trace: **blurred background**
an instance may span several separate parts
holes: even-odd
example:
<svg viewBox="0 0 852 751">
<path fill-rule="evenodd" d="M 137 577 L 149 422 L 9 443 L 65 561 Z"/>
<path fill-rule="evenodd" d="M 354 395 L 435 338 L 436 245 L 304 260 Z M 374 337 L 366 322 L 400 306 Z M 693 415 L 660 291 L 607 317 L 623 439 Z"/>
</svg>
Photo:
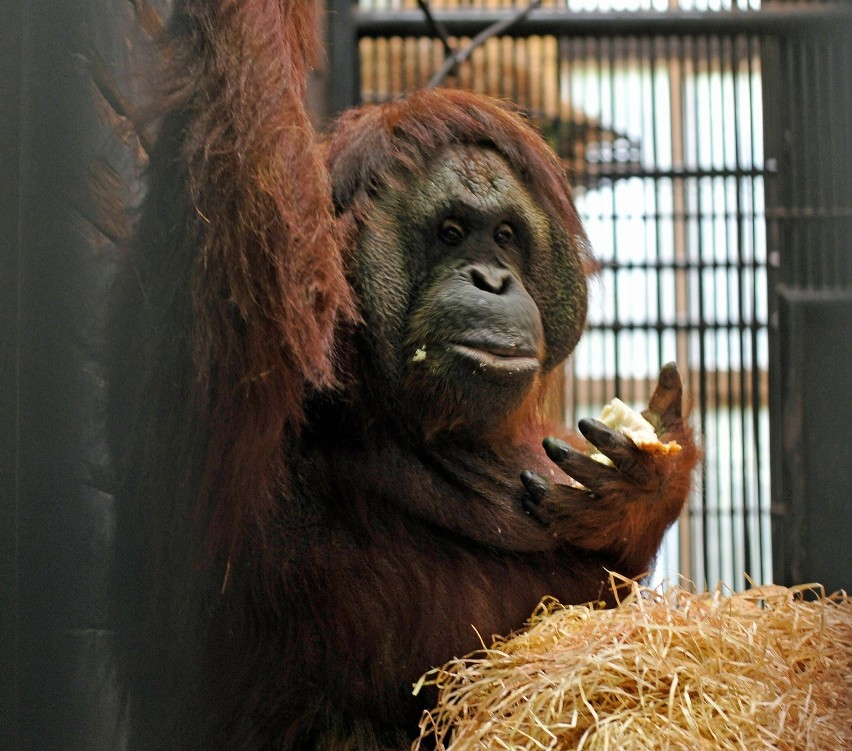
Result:
<svg viewBox="0 0 852 751">
<path fill-rule="evenodd" d="M 431 23 L 416 0 L 329 0 L 325 17 L 328 57 L 312 81 L 311 101 L 319 128 L 348 106 L 398 97 L 433 80 L 510 99 L 535 122 L 564 161 L 575 188 L 575 199 L 601 267 L 593 281 L 588 331 L 569 363 L 552 408 L 572 425 L 617 395 L 637 407 L 644 406 L 662 363 L 677 360 L 692 400 L 692 421 L 703 436 L 705 460 L 688 507 L 668 536 L 653 579 L 711 589 L 719 580 L 735 590 L 755 584 L 821 582 L 830 590 L 849 586 L 852 569 L 852 107 L 852 7 L 851 3 L 676 0 L 544 0 L 531 10 L 528 0 L 430 0 Z M 125 179 L 101 188 L 130 203 L 140 188 L 135 179 L 144 149 L 132 127 L 134 93 L 144 89 L 144 55 L 167 1 L 87 0 L 63 4 L 3 0 L 0 15 L 0 574 L 0 749 L 121 749 L 109 677 L 105 579 L 111 553 L 109 459 L 103 436 L 103 378 L 95 356 L 122 229 L 106 223 L 91 201 L 91 165 L 99 159 Z M 470 48 L 471 40 L 501 21 L 507 27 Z"/>
</svg>

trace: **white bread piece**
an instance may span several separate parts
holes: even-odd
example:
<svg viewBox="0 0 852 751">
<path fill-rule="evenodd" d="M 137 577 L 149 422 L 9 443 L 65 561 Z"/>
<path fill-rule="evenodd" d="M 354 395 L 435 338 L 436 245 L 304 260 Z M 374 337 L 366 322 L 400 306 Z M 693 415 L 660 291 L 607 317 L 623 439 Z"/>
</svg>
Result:
<svg viewBox="0 0 852 751">
<path fill-rule="evenodd" d="M 619 432 L 629 438 L 640 448 L 651 453 L 658 453 L 667 455 L 678 453 L 683 448 L 675 441 L 664 443 L 660 441 L 652 425 L 642 415 L 631 408 L 618 398 L 614 398 L 611 402 L 604 407 L 598 419 L 610 428 Z M 596 453 L 591 456 L 600 462 L 603 455 Z M 604 457 L 605 463 L 610 464 L 609 460 Z"/>
</svg>

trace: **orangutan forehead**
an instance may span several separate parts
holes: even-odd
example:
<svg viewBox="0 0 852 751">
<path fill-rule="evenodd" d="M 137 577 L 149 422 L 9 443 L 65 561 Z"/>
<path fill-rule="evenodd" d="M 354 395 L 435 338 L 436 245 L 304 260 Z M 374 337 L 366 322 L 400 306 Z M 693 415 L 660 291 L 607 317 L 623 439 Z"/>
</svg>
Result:
<svg viewBox="0 0 852 751">
<path fill-rule="evenodd" d="M 534 202 L 528 190 L 516 176 L 504 158 L 492 150 L 469 146 L 455 146 L 446 149 L 438 155 L 436 162 L 429 174 L 425 187 L 435 200 L 433 205 L 444 201 L 458 201 L 485 210 L 500 210 L 510 203 L 532 211 Z"/>
</svg>

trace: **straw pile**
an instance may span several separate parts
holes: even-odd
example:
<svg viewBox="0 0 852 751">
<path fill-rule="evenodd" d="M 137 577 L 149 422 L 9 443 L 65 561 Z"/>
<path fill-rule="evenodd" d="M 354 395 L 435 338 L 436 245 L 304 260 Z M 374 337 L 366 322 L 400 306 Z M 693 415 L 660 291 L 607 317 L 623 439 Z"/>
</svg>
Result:
<svg viewBox="0 0 852 751">
<path fill-rule="evenodd" d="M 826 597 L 819 587 L 763 587 L 728 596 L 718 591 L 697 596 L 677 587 L 664 593 L 634 585 L 630 594 L 614 609 L 543 602 L 523 632 L 424 676 L 414 691 L 429 683 L 438 686 L 438 708 L 422 718 L 420 739 L 413 746 L 462 751 L 469 749 L 531 749 L 716 751 L 772 749 L 795 751 L 850 748 L 852 737 L 852 601 L 844 594 Z"/>
</svg>

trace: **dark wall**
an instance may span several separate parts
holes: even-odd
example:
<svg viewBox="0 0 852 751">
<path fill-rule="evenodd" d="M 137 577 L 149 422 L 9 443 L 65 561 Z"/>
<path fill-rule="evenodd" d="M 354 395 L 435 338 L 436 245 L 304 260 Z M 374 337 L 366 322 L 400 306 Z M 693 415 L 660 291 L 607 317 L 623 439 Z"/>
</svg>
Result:
<svg viewBox="0 0 852 751">
<path fill-rule="evenodd" d="M 95 242 L 84 218 L 91 213 L 86 180 L 96 154 L 121 151 L 94 113 L 88 70 L 80 55 L 93 43 L 120 62 L 124 57 L 122 27 L 132 4 L 115 0 L 39 3 L 32 0 L 4 0 L 0 5 L 0 278 L 0 594 L 0 747 L 7 749 L 112 749 L 120 747 L 109 675 L 105 585 L 111 545 L 111 505 L 102 427 L 104 386 L 96 358 L 115 252 L 108 242 Z"/>
<path fill-rule="evenodd" d="M 775 579 L 790 584 L 819 582 L 830 591 L 849 588 L 852 581 L 852 545 L 848 542 L 852 531 L 852 339 L 852 293 L 818 293 L 781 289 L 779 309 L 779 360 L 782 366 L 777 375 L 781 404 L 781 429 L 778 436 L 782 455 L 780 476 L 784 513 L 777 525 L 783 534 L 776 542 L 775 554 L 780 563 Z"/>
<path fill-rule="evenodd" d="M 829 591 L 852 586 L 852 458 L 852 184 L 852 33 L 851 21 L 819 33 L 792 34 L 764 45 L 766 163 L 776 170 L 767 181 L 767 226 L 772 275 L 770 286 L 772 362 L 773 555 L 775 580 L 781 584 L 822 583 Z"/>
</svg>

